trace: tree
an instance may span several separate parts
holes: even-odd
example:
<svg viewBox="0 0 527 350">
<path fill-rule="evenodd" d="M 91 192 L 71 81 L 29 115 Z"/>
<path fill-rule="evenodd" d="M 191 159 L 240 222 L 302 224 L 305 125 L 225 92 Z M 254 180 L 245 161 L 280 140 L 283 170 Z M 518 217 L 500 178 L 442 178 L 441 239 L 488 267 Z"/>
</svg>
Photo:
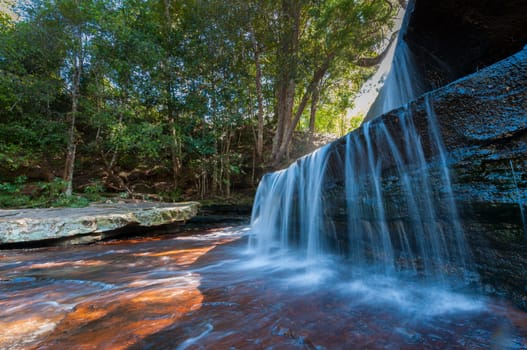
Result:
<svg viewBox="0 0 527 350">
<path fill-rule="evenodd" d="M 151 3 L 128 0 L 105 9 L 105 15 L 99 20 L 99 34 L 93 37 L 91 45 L 91 61 L 89 73 L 85 79 L 88 91 L 85 102 L 91 110 L 90 119 L 84 128 L 91 137 L 87 142 L 88 151 L 96 151 L 104 165 L 103 181 L 107 188 L 117 191 L 133 192 L 133 188 L 120 173 L 119 169 L 130 168 L 146 163 L 150 166 L 150 160 L 162 157 L 164 137 L 162 131 L 161 116 L 156 104 L 151 97 L 156 92 L 150 78 L 150 72 L 154 70 L 159 60 L 157 39 L 154 20 L 151 11 Z"/>
<path fill-rule="evenodd" d="M 75 176 L 77 190 L 85 175 L 99 177 L 108 190 L 132 193 L 139 187 L 137 176 L 152 182 L 154 169 L 159 182 L 148 185 L 157 191 L 169 193 L 171 198 L 197 193 L 202 197 L 212 194 L 229 195 L 234 183 L 252 168 L 253 180 L 270 164 L 277 167 L 287 158 L 294 132 L 302 128 L 313 134 L 317 128 L 336 130 L 343 129 L 334 119 L 342 114 L 349 102 L 350 93 L 365 74 L 359 66 L 377 60 L 377 46 L 389 24 L 393 6 L 387 0 L 306 0 L 204 0 L 29 0 L 16 21 L 6 16 L 0 17 L 0 158 L 7 164 L 36 168 L 49 168 L 50 178 L 61 172 L 66 183 L 65 194 L 71 195 Z M 264 152 L 272 145 L 272 154 Z"/>
<path fill-rule="evenodd" d="M 310 130 L 314 131 L 316 115 L 320 101 L 325 89 L 335 86 L 332 82 L 347 78 L 355 82 L 358 78 L 363 76 L 360 68 L 367 59 L 371 61 L 375 56 L 395 13 L 395 6 L 388 1 L 383 0 L 367 1 L 344 0 L 320 1 L 281 0 L 280 2 L 263 0 L 245 1 L 231 0 L 226 2 L 219 16 L 212 21 L 217 28 L 226 28 L 226 33 L 234 33 L 238 35 L 230 38 L 229 45 L 235 45 L 238 51 L 247 52 L 244 71 L 253 76 L 253 83 L 248 85 L 254 97 L 251 104 L 257 118 L 255 144 L 257 158 L 262 158 L 263 138 L 263 128 L 266 108 L 274 112 L 272 153 L 270 161 L 273 166 L 278 166 L 288 151 L 293 135 L 305 113 L 309 108 Z M 267 94 L 264 83 L 271 87 L 272 94 Z M 226 9 L 227 5 L 234 10 Z M 252 66 L 247 64 L 252 61 Z"/>
<path fill-rule="evenodd" d="M 276 109 L 277 127 L 273 147 L 272 163 L 276 166 L 280 163 L 287 151 L 294 131 L 310 99 L 313 120 L 323 80 L 330 74 L 330 79 L 337 79 L 339 71 L 335 69 L 337 62 L 344 63 L 353 68 L 362 57 L 371 55 L 383 39 L 385 30 L 390 24 L 394 9 L 387 1 L 363 1 L 341 0 L 328 2 L 323 5 L 317 2 L 308 2 L 293 0 L 282 0 L 282 15 L 284 22 L 281 29 L 279 39 L 281 50 L 277 51 L 277 71 L 276 88 L 277 94 Z"/>
<path fill-rule="evenodd" d="M 96 0 L 45 0 L 35 3 L 27 9 L 32 25 L 39 28 L 40 34 L 43 38 L 53 38 L 57 43 L 57 48 L 62 57 L 60 72 L 71 105 L 66 117 L 67 128 L 66 137 L 66 152 L 63 177 L 66 184 L 65 195 L 72 196 L 74 169 L 78 138 L 76 125 L 78 121 L 82 96 L 81 95 L 81 84 L 86 68 L 90 64 L 91 55 L 90 51 L 91 47 L 92 37 L 99 32 L 98 21 L 101 17 L 101 7 L 105 4 Z"/>
<path fill-rule="evenodd" d="M 55 112 L 62 109 L 60 70 L 62 51 L 58 42 L 54 40 L 48 40 L 43 27 L 24 21 L 13 21 L 10 17 L 4 16 L 1 21 L 0 40 L 0 150 L 2 161 L 2 168 L 7 167 L 11 171 L 16 171 L 20 168 L 40 170 L 44 177 L 49 178 L 53 177 L 48 165 L 56 153 L 63 145 L 63 139 L 60 131 L 64 125 Z"/>
</svg>

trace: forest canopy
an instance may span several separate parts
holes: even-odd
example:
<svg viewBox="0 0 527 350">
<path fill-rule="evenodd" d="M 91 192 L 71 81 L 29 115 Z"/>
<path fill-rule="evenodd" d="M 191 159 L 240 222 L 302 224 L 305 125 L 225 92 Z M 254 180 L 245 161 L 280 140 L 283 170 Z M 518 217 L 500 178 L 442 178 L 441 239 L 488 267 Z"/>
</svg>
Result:
<svg viewBox="0 0 527 350">
<path fill-rule="evenodd" d="M 360 64 L 377 56 L 386 44 L 399 3 L 382 0 L 36 0 L 25 1 L 0 0 L 0 192 L 32 194 L 29 182 L 40 180 L 37 192 L 54 187 L 66 197 L 74 192 L 105 191 L 128 194 L 137 192 L 162 194 L 164 199 L 205 198 L 214 195 L 230 196 L 233 189 L 252 188 L 264 171 L 284 166 L 293 157 L 312 149 L 317 135 L 323 132 L 341 136 L 361 122 L 346 115 L 358 90 L 373 68 Z"/>
</svg>

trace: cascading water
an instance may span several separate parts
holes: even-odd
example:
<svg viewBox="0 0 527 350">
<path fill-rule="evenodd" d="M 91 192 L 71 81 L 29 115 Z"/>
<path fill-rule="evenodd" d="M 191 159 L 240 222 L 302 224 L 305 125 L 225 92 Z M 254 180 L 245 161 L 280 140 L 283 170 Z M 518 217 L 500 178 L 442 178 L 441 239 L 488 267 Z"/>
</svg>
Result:
<svg viewBox="0 0 527 350">
<path fill-rule="evenodd" d="M 403 273 L 423 277 L 430 281 L 442 282 L 455 280 L 453 276 L 466 280 L 472 277 L 469 254 L 459 220 L 453 196 L 445 151 L 432 105 L 425 96 L 427 132 L 426 140 L 417 132 L 412 112 L 407 108 L 402 111 L 395 122 L 402 139 L 395 139 L 391 130 L 382 119 L 366 123 L 356 132 L 348 134 L 341 142 L 344 146 L 340 156 L 336 145 L 328 145 L 294 163 L 290 168 L 266 175 L 262 180 L 256 196 L 251 225 L 250 245 L 259 255 L 282 256 L 299 251 L 306 261 L 336 250 L 351 262 L 352 273 L 360 274 L 365 271 L 387 276 Z M 339 210 L 332 205 L 333 188 L 345 193 L 345 225 L 332 211 Z M 335 186 L 335 171 L 342 173 L 343 190 Z"/>
<path fill-rule="evenodd" d="M 377 119 L 366 122 L 361 128 L 341 139 L 299 160 L 287 169 L 266 175 L 261 182 L 255 199 L 251 224 L 250 246 L 259 256 L 278 257 L 300 252 L 307 264 L 330 252 L 337 252 L 351 262 L 352 275 L 360 276 L 364 273 L 386 276 L 418 276 L 432 282 L 473 281 L 475 276 L 454 200 L 446 155 L 441 134 L 432 104 L 426 95 L 424 106 L 426 118 L 415 117 L 409 107 L 402 108 L 396 120 Z M 377 99 L 368 114 L 368 119 L 405 105 L 425 91 L 412 54 L 404 38 L 415 1 L 409 1 L 399 35 L 391 68 Z"/>
<path fill-rule="evenodd" d="M 438 165 L 437 169 L 430 166 L 425 159 L 423 145 L 414 125 L 411 113 L 407 109 L 399 118 L 400 127 L 404 136 L 404 143 L 398 145 L 383 121 L 376 123 L 372 131 L 370 122 L 364 125 L 364 142 L 358 133 L 348 134 L 346 138 L 346 188 L 348 209 L 349 233 L 352 246 L 352 258 L 356 263 L 381 266 L 385 272 L 394 268 L 410 270 L 430 278 L 443 278 L 446 274 L 442 270 L 458 267 L 461 273 L 468 271 L 466 258 L 467 250 L 453 197 L 445 152 L 431 105 L 426 98 L 428 122 L 429 144 L 433 149 Z M 361 227 L 360 220 L 367 216 L 367 211 L 374 211 L 376 220 L 374 224 L 375 232 L 371 232 L 371 223 Z M 372 252 L 366 260 L 363 243 L 355 244 L 356 240 L 368 242 Z M 383 161 L 392 164 L 393 168 L 381 173 Z M 393 192 L 400 195 L 399 199 L 387 201 L 385 196 L 393 196 Z M 390 203 L 390 221 L 385 212 L 385 203 Z M 365 199 L 372 198 L 373 193 L 373 209 Z M 372 132 L 374 133 L 376 145 L 372 146 Z M 368 162 L 364 161 L 364 152 L 368 157 Z"/>
<path fill-rule="evenodd" d="M 509 161 L 509 162 L 511 170 L 513 182 L 518 203 L 521 219 L 524 233 L 527 238 L 527 216 L 525 212 L 524 206 L 522 202 L 522 198 L 518 185 L 517 177 L 514 165 L 513 164 L 512 160 Z"/>
<path fill-rule="evenodd" d="M 412 100 L 424 93 L 427 89 L 416 64 L 414 56 L 405 39 L 405 35 L 408 27 L 408 23 L 414 7 L 414 1 L 409 1 L 403 22 L 397 38 L 397 43 L 390 68 L 387 74 L 377 97 L 369 109 L 365 119 L 370 120 L 389 111 L 402 106 Z"/>
<path fill-rule="evenodd" d="M 327 221 L 322 214 L 325 210 L 321 194 L 323 187 L 324 174 L 328 158 L 327 153 L 330 147 L 326 146 L 319 149 L 310 155 L 300 159 L 288 169 L 268 174 L 263 178 L 258 189 L 251 219 L 251 225 L 253 234 L 250 239 L 250 244 L 260 254 L 266 254 L 274 252 L 284 253 L 293 246 L 297 247 L 305 254 L 306 258 L 313 258 L 318 256 L 326 250 L 321 232 L 328 233 Z"/>
</svg>

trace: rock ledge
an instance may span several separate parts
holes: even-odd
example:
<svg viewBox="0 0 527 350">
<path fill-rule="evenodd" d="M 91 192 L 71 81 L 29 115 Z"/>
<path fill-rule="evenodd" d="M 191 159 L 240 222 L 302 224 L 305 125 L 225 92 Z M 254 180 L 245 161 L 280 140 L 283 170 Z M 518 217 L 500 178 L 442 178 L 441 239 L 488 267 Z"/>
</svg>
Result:
<svg viewBox="0 0 527 350">
<path fill-rule="evenodd" d="M 198 214 L 199 202 L 185 202 L 183 203 L 132 203 L 98 204 L 83 208 L 57 208 L 10 210 L 0 210 L 0 244 L 7 244 L 69 239 L 70 244 L 88 243 L 112 236 L 112 232 L 122 228 L 135 226 L 146 227 L 163 225 L 186 221 Z"/>
</svg>

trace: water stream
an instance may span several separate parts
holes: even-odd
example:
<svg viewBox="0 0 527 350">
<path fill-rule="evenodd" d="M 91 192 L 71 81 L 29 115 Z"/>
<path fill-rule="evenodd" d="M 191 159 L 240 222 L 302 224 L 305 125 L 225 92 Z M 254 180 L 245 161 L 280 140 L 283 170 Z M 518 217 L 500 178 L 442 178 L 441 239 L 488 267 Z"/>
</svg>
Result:
<svg viewBox="0 0 527 350">
<path fill-rule="evenodd" d="M 511 168 L 511 172 L 514 186 L 515 186 L 515 191 L 519 208 L 520 212 L 521 219 L 525 236 L 526 238 L 527 236 L 527 216 L 525 212 L 524 204 L 523 204 L 521 192 L 519 188 L 518 183 L 517 177 L 514 165 L 511 159 L 509 162 Z"/>
<path fill-rule="evenodd" d="M 301 295 L 302 303 L 318 304 L 317 299 L 310 299 L 313 294 L 322 299 L 337 292 L 342 307 L 353 313 L 358 311 L 359 324 L 347 319 L 352 326 L 344 331 L 344 337 L 338 340 L 347 346 L 331 344 L 330 348 L 482 348 L 509 349 L 526 347 L 524 335 L 512 339 L 508 330 L 483 337 L 492 340 L 485 344 L 456 336 L 442 342 L 439 330 L 428 325 L 442 324 L 455 334 L 458 324 L 478 324 L 480 316 L 488 317 L 495 310 L 490 301 L 477 294 L 479 278 L 472 260 L 472 254 L 466 242 L 456 205 L 449 168 L 449 159 L 444 147 L 440 128 L 431 100 L 425 94 L 422 108 L 416 116 L 408 106 L 399 110 L 398 115 L 365 123 L 361 128 L 342 139 L 300 159 L 288 168 L 265 176 L 262 180 L 255 199 L 248 245 L 257 260 L 262 262 L 261 269 L 272 269 L 274 274 L 286 276 L 288 291 L 313 293 L 307 298 Z M 336 308 L 321 317 L 321 322 L 341 316 L 341 308 Z M 364 318 L 376 324 L 375 330 L 359 331 Z M 519 317 L 521 324 L 527 322 L 523 315 Z M 293 306 L 303 308 L 305 304 Z"/>
<path fill-rule="evenodd" d="M 523 349 L 527 347 L 527 316 L 505 302 L 465 293 L 444 290 L 434 283 L 416 280 L 410 275 L 404 284 L 401 279 L 375 273 L 361 276 L 351 275 L 348 262 L 336 256 L 311 256 L 308 261 L 304 253 L 292 254 L 277 259 L 248 250 L 248 226 L 154 237 L 112 241 L 88 246 L 0 251 L 0 349 L 320 349 Z"/>
</svg>

